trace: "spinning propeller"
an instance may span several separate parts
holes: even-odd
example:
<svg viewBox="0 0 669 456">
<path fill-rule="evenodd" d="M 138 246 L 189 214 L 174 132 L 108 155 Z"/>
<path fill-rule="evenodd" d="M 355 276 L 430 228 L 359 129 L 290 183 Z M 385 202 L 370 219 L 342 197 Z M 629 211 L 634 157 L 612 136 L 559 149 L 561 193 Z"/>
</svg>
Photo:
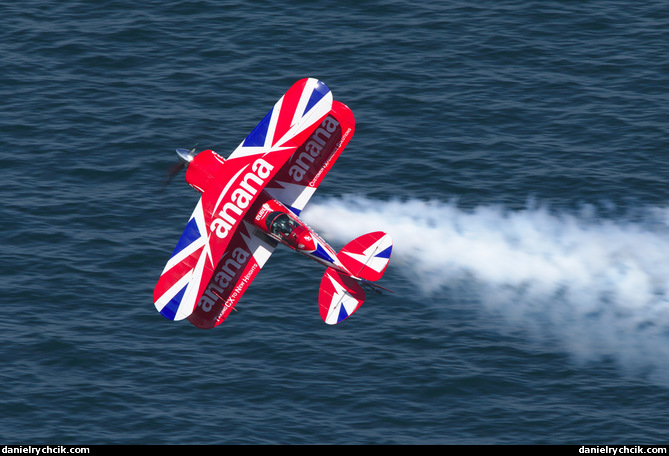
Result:
<svg viewBox="0 0 669 456">
<path fill-rule="evenodd" d="M 181 148 L 176 149 L 177 156 L 179 157 L 179 163 L 175 164 L 169 169 L 168 174 L 165 185 L 168 185 L 176 174 L 177 174 L 189 164 L 192 160 L 196 154 L 195 152 L 197 145 L 196 143 L 190 150 Z"/>
</svg>

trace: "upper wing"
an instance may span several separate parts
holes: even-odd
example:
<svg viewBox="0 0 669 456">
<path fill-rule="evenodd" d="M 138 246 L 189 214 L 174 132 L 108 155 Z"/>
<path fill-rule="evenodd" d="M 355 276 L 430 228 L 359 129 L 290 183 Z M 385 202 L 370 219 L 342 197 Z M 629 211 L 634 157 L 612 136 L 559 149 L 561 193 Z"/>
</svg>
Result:
<svg viewBox="0 0 669 456">
<path fill-rule="evenodd" d="M 201 197 L 183 233 L 154 290 L 154 303 L 161 314 L 172 320 L 180 320 L 191 315 L 214 275 L 220 262 L 235 252 L 231 242 L 247 211 L 264 189 L 332 107 L 332 95 L 326 85 L 314 79 L 302 79 L 294 84 L 223 164 L 215 182 L 211 183 Z"/>
<path fill-rule="evenodd" d="M 266 191 L 274 198 L 281 202 L 297 215 L 302 211 L 322 181 L 352 137 L 355 130 L 355 119 L 350 109 L 344 104 L 335 100 L 332 104 L 332 108 L 318 125 L 297 149 L 290 159 L 277 174 L 273 181 L 266 187 Z"/>
<path fill-rule="evenodd" d="M 332 93 L 324 83 L 316 79 L 306 78 L 298 81 L 285 93 L 263 119 L 227 159 L 229 160 L 248 155 L 265 154 L 285 148 L 297 148 L 311 132 L 311 128 L 329 112 L 333 103 Z"/>
<path fill-rule="evenodd" d="M 199 292 L 200 284 L 205 266 L 212 267 L 213 262 L 210 255 L 209 236 L 203 209 L 203 201 L 201 197 L 175 248 L 162 273 L 154 290 L 154 303 L 159 312 L 168 319 L 177 320 L 185 318 L 190 312 L 187 308 L 187 303 L 192 303 L 196 297 L 191 297 Z"/>
</svg>

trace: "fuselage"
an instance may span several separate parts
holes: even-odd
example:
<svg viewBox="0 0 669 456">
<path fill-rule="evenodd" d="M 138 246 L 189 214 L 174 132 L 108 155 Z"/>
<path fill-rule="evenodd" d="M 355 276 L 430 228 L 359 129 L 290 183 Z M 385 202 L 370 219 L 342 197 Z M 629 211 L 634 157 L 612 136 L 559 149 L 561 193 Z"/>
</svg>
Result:
<svg viewBox="0 0 669 456">
<path fill-rule="evenodd" d="M 331 267 L 350 276 L 355 276 L 339 260 L 336 252 L 327 242 L 302 220 L 279 201 L 271 197 L 267 192 L 263 192 L 249 212 L 247 217 L 253 217 L 252 223 L 259 229 L 269 236 L 296 251 L 327 267 Z"/>
<path fill-rule="evenodd" d="M 245 221 L 251 224 L 273 239 L 327 267 L 331 267 L 350 276 L 355 276 L 341 262 L 337 256 L 337 252 L 310 227 L 282 203 L 273 197 L 265 190 L 261 190 L 259 194 L 252 196 L 256 199 L 243 217 Z M 186 175 L 187 182 L 194 188 L 202 193 L 211 186 L 221 168 L 225 166 L 225 159 L 210 150 L 206 150 L 189 159 Z M 226 204 L 212 223 L 211 231 L 220 237 L 227 235 L 227 227 L 235 222 L 234 217 L 237 213 L 241 214 L 240 208 L 236 211 L 233 202 Z M 255 188 L 251 185 L 264 178 L 266 169 L 260 158 L 254 164 L 247 174 L 249 181 L 241 180 L 239 189 L 223 189 L 223 194 L 227 191 L 233 193 L 252 192 Z"/>
</svg>

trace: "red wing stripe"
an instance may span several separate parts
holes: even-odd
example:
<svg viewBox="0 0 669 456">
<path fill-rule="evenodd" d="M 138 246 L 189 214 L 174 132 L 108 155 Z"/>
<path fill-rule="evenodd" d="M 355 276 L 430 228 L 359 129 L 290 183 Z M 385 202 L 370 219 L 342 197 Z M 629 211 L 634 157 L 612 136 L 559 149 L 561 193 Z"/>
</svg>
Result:
<svg viewBox="0 0 669 456">
<path fill-rule="evenodd" d="M 293 124 L 296 116 L 296 110 L 304 93 L 304 90 L 307 80 L 305 79 L 296 84 L 284 95 L 273 136 L 271 143 L 272 146 L 276 145 L 276 142 L 283 137 Z"/>
</svg>

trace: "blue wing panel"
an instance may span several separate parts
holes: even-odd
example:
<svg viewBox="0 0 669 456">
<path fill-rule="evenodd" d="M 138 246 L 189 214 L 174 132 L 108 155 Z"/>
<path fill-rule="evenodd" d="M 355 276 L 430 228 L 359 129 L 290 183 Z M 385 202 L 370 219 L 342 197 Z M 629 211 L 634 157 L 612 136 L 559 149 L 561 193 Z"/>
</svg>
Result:
<svg viewBox="0 0 669 456">
<path fill-rule="evenodd" d="M 330 92 L 329 88 L 325 84 L 320 81 L 319 80 L 311 95 L 304 112 L 307 113 L 315 105 L 325 96 Z"/>
<path fill-rule="evenodd" d="M 191 218 L 184 229 L 180 238 L 171 256 L 173 257 L 195 241 L 200 239 L 201 235 L 196 222 L 195 218 Z"/>
<path fill-rule="evenodd" d="M 266 138 L 273 110 L 272 108 L 268 113 L 245 139 L 243 143 L 243 147 L 261 147 L 265 145 Z"/>
</svg>

